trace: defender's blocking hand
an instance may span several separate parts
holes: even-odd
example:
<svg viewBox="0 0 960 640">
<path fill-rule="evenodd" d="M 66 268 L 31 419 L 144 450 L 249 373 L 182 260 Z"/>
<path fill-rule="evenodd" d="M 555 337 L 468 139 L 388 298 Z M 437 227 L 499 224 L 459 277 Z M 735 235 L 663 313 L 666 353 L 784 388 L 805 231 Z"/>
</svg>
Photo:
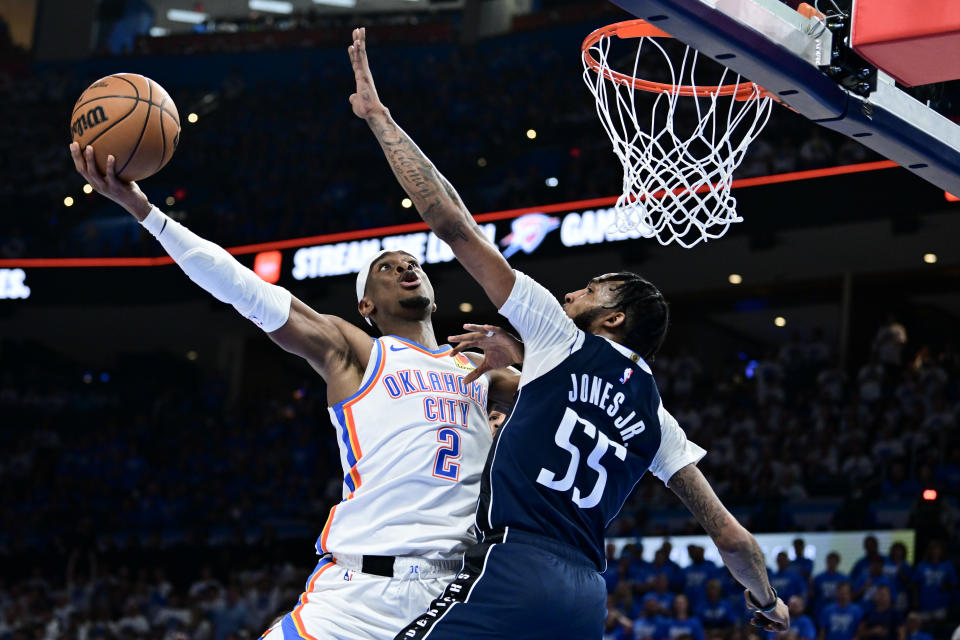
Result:
<svg viewBox="0 0 960 640">
<path fill-rule="evenodd" d="M 358 117 L 366 119 L 379 114 L 385 113 L 386 109 L 379 99 L 369 66 L 366 50 L 365 28 L 358 28 L 353 30 L 353 43 L 348 49 L 356 81 L 356 93 L 352 94 L 349 99 L 354 112 Z"/>
<path fill-rule="evenodd" d="M 494 369 L 504 368 L 523 360 L 523 343 L 501 328 L 493 325 L 463 324 L 469 333 L 448 337 L 448 341 L 456 345 L 450 354 L 451 356 L 472 348 L 483 350 L 484 358 L 480 365 L 468 374 L 464 380 L 465 384 L 470 384 L 483 374 Z"/>
<path fill-rule="evenodd" d="M 113 155 L 107 156 L 106 173 L 101 175 L 96 165 L 93 146 L 87 144 L 82 153 L 78 143 L 72 142 L 69 147 L 76 171 L 99 193 L 119 204 L 139 220 L 143 220 L 149 213 L 152 207 L 147 199 L 135 182 L 122 180 L 116 176 L 115 159 Z"/>
</svg>

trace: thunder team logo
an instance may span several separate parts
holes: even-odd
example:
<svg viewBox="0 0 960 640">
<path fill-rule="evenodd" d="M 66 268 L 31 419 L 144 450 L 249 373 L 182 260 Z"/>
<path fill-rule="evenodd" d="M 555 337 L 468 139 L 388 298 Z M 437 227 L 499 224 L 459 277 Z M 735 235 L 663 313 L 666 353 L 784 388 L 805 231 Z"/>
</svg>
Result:
<svg viewBox="0 0 960 640">
<path fill-rule="evenodd" d="M 511 233 L 500 240 L 500 245 L 506 247 L 503 251 L 504 258 L 509 258 L 521 249 L 527 254 L 532 253 L 542 242 L 549 232 L 559 227 L 560 223 L 559 218 L 553 217 L 540 213 L 533 213 L 524 215 L 513 220 L 511 227 Z"/>
</svg>

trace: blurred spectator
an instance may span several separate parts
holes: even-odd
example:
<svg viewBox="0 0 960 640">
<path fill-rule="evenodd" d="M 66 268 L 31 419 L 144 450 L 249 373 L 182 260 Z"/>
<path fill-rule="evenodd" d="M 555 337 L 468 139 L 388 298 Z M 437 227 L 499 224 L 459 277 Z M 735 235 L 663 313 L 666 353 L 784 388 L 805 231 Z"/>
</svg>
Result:
<svg viewBox="0 0 960 640">
<path fill-rule="evenodd" d="M 874 592 L 870 606 L 866 607 L 866 611 L 859 628 L 859 638 L 864 639 L 891 640 L 897 640 L 902 621 L 901 615 L 893 608 L 890 589 L 885 585 L 879 585 Z"/>
<path fill-rule="evenodd" d="M 792 543 L 794 551 L 794 559 L 790 561 L 789 568 L 796 570 L 802 576 L 805 581 L 811 580 L 813 569 L 813 560 L 805 556 L 806 545 L 802 538 L 795 538 Z"/>
<path fill-rule="evenodd" d="M 711 579 L 706 585 L 705 593 L 706 597 L 699 610 L 695 610 L 698 617 L 707 631 L 713 631 L 726 632 L 738 622 L 739 618 L 738 614 L 728 600 L 723 597 L 722 583 L 717 579 Z"/>
<path fill-rule="evenodd" d="M 917 563 L 915 570 L 915 577 L 918 587 L 917 608 L 924 622 L 935 622 L 939 624 L 946 620 L 948 607 L 951 603 L 951 592 L 956 590 L 958 582 L 956 570 L 952 562 L 943 559 L 943 546 L 939 540 L 931 540 L 927 547 L 925 556 L 922 562 Z"/>
<path fill-rule="evenodd" d="M 675 596 L 669 589 L 669 580 L 666 573 L 656 573 L 653 583 L 653 589 L 643 597 L 642 604 L 645 610 L 649 601 L 655 602 L 659 608 L 659 614 L 663 616 L 669 616 L 672 609 Z"/>
<path fill-rule="evenodd" d="M 868 569 L 873 560 L 879 558 L 883 563 L 885 560 L 879 552 L 878 542 L 875 536 L 869 535 L 864 539 L 863 548 L 866 554 L 857 560 L 851 569 L 850 576 L 853 581 L 857 581 Z"/>
<path fill-rule="evenodd" d="M 717 566 L 704 558 L 704 548 L 698 545 L 688 545 L 688 552 L 691 563 L 687 566 L 681 569 L 683 580 L 683 590 L 689 599 L 691 608 L 695 611 L 699 609 L 706 599 L 706 584 L 718 574 L 719 570 Z"/>
<path fill-rule="evenodd" d="M 613 594 L 608 595 L 607 616 L 604 627 L 603 640 L 631 640 L 633 632 L 633 624 L 629 617 L 622 611 L 616 607 Z"/>
<path fill-rule="evenodd" d="M 771 585 L 776 589 L 781 599 L 787 602 L 792 596 L 797 595 L 806 598 L 807 584 L 800 573 L 796 569 L 791 568 L 789 558 L 785 551 L 781 551 L 776 555 L 777 570 L 771 573 L 769 577 Z"/>
<path fill-rule="evenodd" d="M 805 614 L 806 604 L 803 597 L 796 595 L 789 598 L 788 605 L 790 616 L 790 625 L 789 632 L 792 632 L 796 638 L 806 640 L 815 640 L 816 636 L 816 628 L 811 618 Z"/>
<path fill-rule="evenodd" d="M 699 618 L 690 615 L 689 602 L 686 596 L 682 594 L 678 594 L 673 601 L 672 615 L 664 620 L 662 624 L 663 629 L 662 636 L 671 640 L 685 636 L 689 636 L 693 640 L 705 640 L 704 630 Z"/>
<path fill-rule="evenodd" d="M 934 640 L 931 635 L 921 630 L 922 622 L 921 616 L 915 612 L 910 612 L 906 617 L 906 621 L 904 625 L 904 632 L 901 640 Z"/>
<path fill-rule="evenodd" d="M 865 573 L 861 573 L 853 582 L 853 600 L 866 602 L 874 600 L 874 596 L 878 588 L 884 587 L 891 593 L 887 594 L 895 601 L 897 593 L 896 584 L 884 573 L 885 566 L 891 562 L 879 554 L 871 558 L 870 563 Z"/>
<path fill-rule="evenodd" d="M 640 614 L 633 622 L 633 638 L 636 640 L 659 640 L 664 619 L 662 615 L 662 609 L 660 604 L 654 599 L 644 599 L 642 609 Z"/>
<path fill-rule="evenodd" d="M 889 562 L 883 566 L 884 575 L 895 584 L 894 607 L 903 614 L 908 609 L 912 593 L 914 589 L 914 573 L 907 560 L 907 548 L 902 542 L 895 542 L 890 545 L 889 556 Z"/>
<path fill-rule="evenodd" d="M 825 606 L 820 614 L 818 640 L 853 640 L 857 635 L 860 622 L 863 618 L 863 612 L 860 606 L 851 602 L 851 588 L 849 582 L 842 582 L 837 586 L 836 602 Z"/>
</svg>

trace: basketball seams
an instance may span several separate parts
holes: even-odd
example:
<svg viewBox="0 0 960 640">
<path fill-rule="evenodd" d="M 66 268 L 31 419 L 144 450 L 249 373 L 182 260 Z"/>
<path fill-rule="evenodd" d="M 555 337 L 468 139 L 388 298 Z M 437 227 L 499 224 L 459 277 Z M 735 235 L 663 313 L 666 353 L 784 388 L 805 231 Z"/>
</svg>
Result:
<svg viewBox="0 0 960 640">
<path fill-rule="evenodd" d="M 169 98 L 169 96 L 165 96 L 158 108 L 160 109 L 159 119 L 162 148 L 160 159 L 156 171 L 158 171 L 165 165 L 166 151 L 166 139 L 163 118 L 164 113 L 163 109 L 163 105 Z"/>
<path fill-rule="evenodd" d="M 155 107 L 160 108 L 161 106 L 156 103 L 140 97 L 125 95 L 102 95 L 90 99 L 76 105 L 71 115 L 75 115 L 77 110 L 81 107 L 85 105 L 98 100 L 110 98 L 114 99 L 116 98 L 127 99 L 142 102 L 147 102 L 151 104 Z M 169 109 L 163 109 L 163 111 L 172 117 L 176 117 Z M 164 101 L 170 97 L 168 96 Z"/>
<path fill-rule="evenodd" d="M 108 131 L 121 122 L 134 112 L 137 107 L 136 101 L 131 109 L 119 119 L 114 122 L 96 135 L 94 138 L 87 142 L 85 146 L 89 146 Z M 113 77 L 128 83 L 133 89 L 136 95 L 136 99 L 139 99 L 140 95 L 136 85 L 124 77 L 116 75 L 108 76 Z M 78 106 L 75 106 L 74 111 L 72 115 L 75 115 Z M 131 96 L 123 96 L 128 98 Z"/>
<path fill-rule="evenodd" d="M 153 104 L 151 100 L 153 92 L 153 80 L 147 79 L 149 91 L 147 102 L 147 112 L 144 118 L 143 125 L 139 136 L 136 143 L 130 153 L 127 160 L 120 169 L 116 171 L 116 175 L 120 176 L 135 156 L 142 140 L 148 124 L 149 123 L 150 111 Z"/>
<path fill-rule="evenodd" d="M 84 146 L 97 142 L 111 150 L 121 144 L 113 153 L 119 161 L 123 156 L 122 146 L 136 138 L 129 153 L 122 165 L 117 167 L 116 174 L 127 180 L 154 174 L 163 168 L 174 153 L 181 128 L 177 109 L 168 93 L 153 80 L 139 74 L 108 75 L 96 83 L 75 103 L 71 116 L 71 123 L 88 109 L 94 110 L 103 109 L 98 104 L 109 105 L 112 110 L 123 111 L 118 101 L 129 100 L 130 109 L 117 115 L 115 120 L 94 135 Z M 116 81 L 122 81 L 132 89 L 132 93 L 117 94 L 125 88 L 119 85 Z M 157 163 L 149 168 L 144 164 L 156 156 L 157 151 L 161 151 Z M 152 122 L 153 108 L 157 109 L 158 124 Z M 136 132 L 137 118 L 143 118 L 139 132 Z M 141 115 L 140 102 L 146 103 L 146 109 Z M 105 159 L 98 153 L 98 164 Z M 170 123 L 163 122 L 166 117 L 172 118 Z M 96 95 L 96 91 L 110 92 Z M 172 140 L 167 139 L 168 134 L 173 136 Z M 80 142 L 84 136 L 80 136 L 76 141 Z M 123 177 L 129 171 L 131 175 Z M 133 120 L 127 121 L 133 115 Z M 89 135 L 89 130 L 83 132 Z"/>
</svg>

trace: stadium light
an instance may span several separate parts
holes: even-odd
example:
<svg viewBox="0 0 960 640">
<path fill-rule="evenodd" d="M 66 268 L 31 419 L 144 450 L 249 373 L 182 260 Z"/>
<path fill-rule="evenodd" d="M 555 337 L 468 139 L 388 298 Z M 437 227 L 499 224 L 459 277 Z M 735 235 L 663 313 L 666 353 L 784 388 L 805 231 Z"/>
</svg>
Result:
<svg viewBox="0 0 960 640">
<path fill-rule="evenodd" d="M 536 138 L 537 136 L 537 132 L 533 129 L 528 129 L 526 132 L 526 137 L 531 140 Z"/>
<path fill-rule="evenodd" d="M 938 256 L 934 253 L 925 253 L 923 257 L 923 261 L 928 264 L 935 264 L 938 260 Z"/>
<path fill-rule="evenodd" d="M 937 491 L 933 489 L 925 489 L 922 493 L 923 499 L 927 501 L 933 501 L 937 499 Z"/>
<path fill-rule="evenodd" d="M 189 350 L 186 354 L 186 356 L 187 360 L 191 361 L 195 361 L 198 359 L 198 355 L 197 351 L 193 350 Z"/>
<path fill-rule="evenodd" d="M 156 26 L 152 26 L 149 30 L 149 35 L 152 37 L 161 37 L 169 35 L 169 30 L 163 27 Z"/>
<path fill-rule="evenodd" d="M 728 282 L 733 285 L 738 285 L 742 283 L 742 275 L 735 273 L 731 273 L 728 277 Z"/>
<path fill-rule="evenodd" d="M 88 183 L 84 184 L 84 185 L 82 189 L 85 194 L 91 194 L 93 191 L 93 186 Z"/>
<path fill-rule="evenodd" d="M 176 201 L 174 197 L 172 196 L 167 196 L 165 200 L 165 204 L 168 206 L 172 206 L 174 205 Z"/>
<path fill-rule="evenodd" d="M 314 4 L 317 4 L 329 6 L 351 8 L 356 6 L 356 0 L 313 0 Z"/>
<path fill-rule="evenodd" d="M 404 208 L 411 208 L 413 204 L 411 199 L 409 198 L 404 198 L 401 202 L 401 206 Z"/>
<path fill-rule="evenodd" d="M 293 11 L 293 3 L 280 0 L 249 0 L 248 5 L 249 9 L 251 10 L 283 14 L 291 14 Z"/>
<path fill-rule="evenodd" d="M 192 112 L 188 114 L 187 119 L 189 123 L 193 124 L 197 122 L 198 120 L 198 115 Z"/>
<path fill-rule="evenodd" d="M 477 161 L 477 165 L 480 167 L 485 167 L 487 166 L 487 162 L 486 158 L 482 157 L 479 157 Z"/>
<path fill-rule="evenodd" d="M 546 186 L 552 188 L 558 186 L 558 179 L 555 177 L 548 177 L 545 182 Z"/>
<path fill-rule="evenodd" d="M 64 206 L 69 207 L 71 207 L 74 203 L 74 198 L 70 196 L 66 196 L 63 201 Z"/>
<path fill-rule="evenodd" d="M 473 309 L 473 305 L 469 302 L 462 302 L 459 306 L 459 310 L 464 313 L 470 313 Z"/>
<path fill-rule="evenodd" d="M 201 24 L 207 21 L 208 17 L 208 14 L 201 12 L 179 9 L 169 9 L 166 15 L 167 19 L 172 22 L 180 22 L 192 24 Z"/>
<path fill-rule="evenodd" d="M 786 324 L 786 320 L 785 318 L 781 316 L 777 316 L 774 320 L 774 324 L 778 327 L 784 327 Z"/>
</svg>

